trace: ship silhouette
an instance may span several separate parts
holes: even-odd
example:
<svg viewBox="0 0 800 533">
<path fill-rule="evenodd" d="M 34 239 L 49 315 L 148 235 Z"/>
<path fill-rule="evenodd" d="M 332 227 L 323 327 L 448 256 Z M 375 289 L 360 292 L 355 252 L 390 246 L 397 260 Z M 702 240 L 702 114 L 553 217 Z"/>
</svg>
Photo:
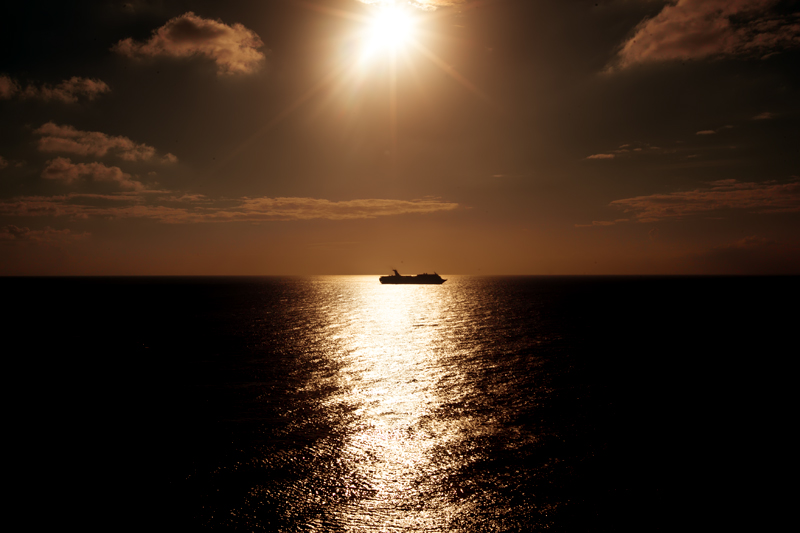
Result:
<svg viewBox="0 0 800 533">
<path fill-rule="evenodd" d="M 403 276 L 395 269 L 393 269 L 394 274 L 389 276 L 383 276 L 379 278 L 380 284 L 441 284 L 448 280 L 442 278 L 436 273 L 431 274 L 425 273 L 412 276 Z"/>
</svg>

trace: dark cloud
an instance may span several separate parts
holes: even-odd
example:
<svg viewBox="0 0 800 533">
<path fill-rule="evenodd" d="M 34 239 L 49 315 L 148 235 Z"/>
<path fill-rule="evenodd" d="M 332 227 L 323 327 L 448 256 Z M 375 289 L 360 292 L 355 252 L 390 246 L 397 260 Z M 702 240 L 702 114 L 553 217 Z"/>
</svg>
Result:
<svg viewBox="0 0 800 533">
<path fill-rule="evenodd" d="M 214 201 L 202 195 L 167 196 L 149 200 L 147 196 L 167 191 L 142 191 L 138 194 L 100 195 L 75 194 L 47 197 L 26 197 L 0 202 L 0 215 L 27 216 L 67 216 L 75 218 L 99 217 L 124 218 L 148 218 L 167 223 L 291 221 L 319 219 L 336 220 L 371 219 L 379 217 L 412 214 L 426 214 L 457 209 L 460 205 L 431 198 L 413 200 L 367 199 L 336 201 L 314 198 L 248 198 Z M 118 181 L 121 171 L 115 167 L 105 167 L 98 163 L 87 165 L 72 165 L 67 159 L 51 163 L 52 178 L 69 181 L 85 177 L 99 181 Z"/>
<path fill-rule="evenodd" d="M 249 74 L 255 72 L 266 56 L 258 50 L 263 47 L 263 43 L 258 35 L 241 24 L 227 25 L 218 20 L 204 19 L 190 11 L 182 15 L 169 20 L 165 25 L 155 30 L 151 38 L 145 42 L 137 42 L 130 38 L 119 41 L 111 50 L 129 57 L 180 57 L 203 56 L 213 60 L 217 64 L 218 74 Z"/>
<path fill-rule="evenodd" d="M 39 244 L 49 244 L 64 243 L 87 238 L 90 234 L 85 232 L 78 234 L 72 232 L 68 229 L 58 230 L 52 228 L 48 226 L 40 230 L 33 230 L 27 227 L 20 227 L 13 225 L 7 225 L 0 229 L 0 243 L 17 242 L 31 242 Z"/>
<path fill-rule="evenodd" d="M 16 94 L 19 90 L 19 86 L 17 82 L 13 79 L 5 75 L 0 75 L 0 99 L 9 99 Z"/>
<path fill-rule="evenodd" d="M 61 126 L 50 121 L 34 131 L 41 136 L 37 144 L 39 150 L 43 152 L 56 152 L 73 154 L 77 155 L 102 157 L 110 153 L 125 161 L 144 161 L 153 159 L 156 152 L 155 148 L 144 144 L 137 143 L 126 137 L 120 136 L 111 136 L 100 132 L 82 131 L 68 125 Z M 177 162 L 177 158 L 171 154 L 167 154 L 160 160 L 165 163 L 172 163 Z"/>
<path fill-rule="evenodd" d="M 110 92 L 109 86 L 102 80 L 73 77 L 68 80 L 66 80 L 54 87 L 43 85 L 39 87 L 29 86 L 21 93 L 23 97 L 31 98 L 35 98 L 47 101 L 53 100 L 60 101 L 67 103 L 76 103 L 81 97 L 90 100 L 95 99 L 98 95 Z"/>
<path fill-rule="evenodd" d="M 412 0 L 407 3 L 413 6 L 425 10 L 434 10 L 441 7 L 448 7 L 465 4 L 468 0 Z M 364 4 L 374 5 L 394 5 L 396 4 L 395 0 L 357 0 Z"/>
<path fill-rule="evenodd" d="M 47 166 L 42 173 L 42 177 L 46 179 L 59 180 L 69 184 L 82 180 L 94 182 L 115 182 L 123 189 L 139 190 L 145 188 L 140 182 L 133 179 L 130 174 L 125 173 L 118 167 L 110 167 L 98 162 L 73 164 L 69 158 L 58 157 L 47 162 Z"/>
<path fill-rule="evenodd" d="M 800 246 L 754 235 L 750 235 L 732 242 L 716 246 L 701 253 L 692 254 L 687 257 L 688 270 L 706 273 L 744 275 L 785 274 L 797 274 L 797 266 L 800 262 Z"/>
<path fill-rule="evenodd" d="M 593 221 L 589 224 L 575 224 L 575 227 L 581 228 L 588 227 L 607 226 L 611 226 L 620 223 L 629 221 L 629 219 L 619 219 L 612 221 Z"/>
<path fill-rule="evenodd" d="M 621 46 L 614 68 L 623 69 L 637 64 L 671 60 L 688 60 L 719 56 L 764 55 L 777 50 L 800 46 L 800 20 L 795 16 L 781 16 L 772 11 L 778 0 L 679 0 L 668 3 L 656 17 L 642 21 L 637 27 L 633 36 Z"/>
<path fill-rule="evenodd" d="M 727 130 L 735 128 L 731 125 L 725 125 L 714 129 L 709 129 L 697 131 L 695 134 L 698 135 L 713 135 L 721 132 Z"/>
<path fill-rule="evenodd" d="M 775 118 L 775 114 L 771 112 L 763 112 L 753 117 L 753 120 L 767 120 Z"/>
<path fill-rule="evenodd" d="M 23 90 L 17 81 L 3 74 L 0 78 L 0 99 L 9 99 L 15 96 L 22 98 L 37 99 L 45 101 L 59 101 L 67 103 L 76 103 L 80 99 L 93 100 L 99 95 L 110 92 L 110 88 L 103 80 L 78 77 L 73 77 L 54 86 L 48 85 L 29 85 Z"/>
<path fill-rule="evenodd" d="M 736 209 L 762 213 L 793 212 L 800 211 L 800 180 L 794 180 L 787 183 L 767 182 L 739 182 L 731 179 L 716 181 L 711 186 L 688 191 L 653 195 L 622 199 L 613 201 L 611 205 L 631 214 L 634 219 L 640 222 L 652 222 L 671 218 L 675 218 L 727 209 Z"/>
</svg>

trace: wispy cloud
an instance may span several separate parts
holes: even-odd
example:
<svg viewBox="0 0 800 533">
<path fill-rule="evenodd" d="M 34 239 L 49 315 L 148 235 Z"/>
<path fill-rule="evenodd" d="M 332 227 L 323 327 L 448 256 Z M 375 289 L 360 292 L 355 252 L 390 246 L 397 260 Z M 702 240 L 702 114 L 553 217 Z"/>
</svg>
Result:
<svg viewBox="0 0 800 533">
<path fill-rule="evenodd" d="M 219 20 L 203 19 L 191 11 L 170 20 L 165 24 L 154 31 L 150 39 L 145 42 L 137 42 L 130 38 L 122 40 L 112 47 L 113 51 L 129 57 L 183 57 L 201 56 L 211 59 L 215 62 L 220 75 L 238 74 L 249 74 L 255 72 L 266 56 L 258 50 L 263 47 L 263 42 L 255 32 L 238 23 L 228 25 Z"/>
<path fill-rule="evenodd" d="M 422 10 L 434 10 L 440 7 L 448 7 L 467 3 L 467 0 L 411 0 L 407 3 Z M 372 5 L 393 5 L 397 2 L 394 0 L 357 0 L 362 3 Z"/>
<path fill-rule="evenodd" d="M 776 114 L 771 112 L 763 112 L 759 114 L 753 117 L 752 116 L 753 120 L 767 120 L 775 118 Z"/>
<path fill-rule="evenodd" d="M 613 221 L 593 221 L 589 224 L 575 224 L 575 227 L 583 228 L 584 227 L 610 226 L 614 225 L 618 223 L 627 222 L 630 220 L 628 219 L 618 219 Z"/>
<path fill-rule="evenodd" d="M 692 270 L 705 273 L 746 275 L 751 274 L 763 275 L 768 274 L 797 274 L 800 263 L 800 247 L 797 243 L 777 241 L 773 239 L 755 235 L 751 235 L 732 242 L 724 243 L 686 257 Z"/>
<path fill-rule="evenodd" d="M 627 68 L 637 64 L 673 60 L 688 60 L 724 56 L 764 55 L 778 50 L 800 46 L 800 19 L 795 15 L 781 15 L 772 10 L 779 0 L 672 0 L 655 17 L 642 21 L 636 28 L 633 35 L 621 46 L 616 62 L 610 70 Z"/>
<path fill-rule="evenodd" d="M 717 249 L 753 249 L 776 244 L 777 243 L 773 240 L 752 235 L 737 240 L 733 242 L 718 246 Z"/>
<path fill-rule="evenodd" d="M 0 99 L 9 99 L 16 96 L 47 101 L 59 101 L 67 103 L 76 103 L 80 99 L 93 100 L 100 95 L 111 91 L 109 87 L 103 80 L 78 77 L 73 77 L 54 86 L 45 84 L 41 85 L 28 85 L 24 90 L 16 80 L 2 74 L 0 78 Z"/>
<path fill-rule="evenodd" d="M 421 199 L 408 201 L 385 199 L 361 199 L 335 202 L 323 199 L 307 198 L 256 198 L 244 200 L 237 211 L 228 211 L 222 216 L 229 217 L 234 220 L 241 216 L 250 219 L 278 219 L 297 220 L 323 218 L 333 220 L 364 219 L 407 214 L 425 214 L 456 209 L 459 204 L 443 202 L 437 199 Z"/>
<path fill-rule="evenodd" d="M 0 99 L 9 99 L 15 94 L 19 91 L 19 86 L 17 82 L 13 79 L 5 75 L 0 75 Z"/>
<path fill-rule="evenodd" d="M 47 165 L 42 173 L 42 177 L 46 179 L 59 180 L 68 183 L 72 183 L 82 180 L 97 182 L 116 182 L 122 189 L 141 190 L 145 188 L 141 183 L 133 179 L 130 174 L 125 173 L 118 167 L 110 167 L 98 162 L 73 164 L 69 158 L 58 157 L 47 162 Z"/>
<path fill-rule="evenodd" d="M 167 223 L 235 222 L 260 222 L 323 219 L 334 220 L 371 219 L 380 217 L 415 214 L 427 214 L 457 209 L 460 205 L 433 198 L 427 198 L 414 200 L 366 199 L 336 201 L 314 198 L 245 198 L 221 200 L 214 200 L 202 195 L 162 196 L 166 191 L 142 191 L 138 193 L 121 193 L 117 195 L 73 194 L 47 197 L 37 196 L 22 197 L 0 202 L 0 215 L 17 216 L 38 216 L 84 218 L 92 217 L 117 218 L 148 218 Z"/>
<path fill-rule="evenodd" d="M 43 152 L 56 152 L 87 156 L 93 156 L 100 157 L 111 154 L 125 161 L 134 161 L 151 160 L 156 152 L 155 148 L 144 144 L 137 143 L 126 137 L 120 136 L 111 136 L 101 132 L 82 131 L 68 125 L 61 126 L 50 121 L 34 131 L 41 136 L 37 144 L 39 150 Z M 178 160 L 173 154 L 167 154 L 162 158 L 162 162 L 174 163 Z"/>
<path fill-rule="evenodd" d="M 8 166 L 8 162 L 6 159 L 1 156 L 0 157 L 0 171 Z"/>
<path fill-rule="evenodd" d="M 707 187 L 688 191 L 644 196 L 615 200 L 610 205 L 630 214 L 638 222 L 651 222 L 730 209 L 745 210 L 758 213 L 800 212 L 800 180 L 795 180 L 785 183 L 771 182 L 741 182 L 732 179 L 713 182 Z"/>
<path fill-rule="evenodd" d="M 90 236 L 88 232 L 80 233 L 73 233 L 70 229 L 57 230 L 48 226 L 40 230 L 31 229 L 27 227 L 20 227 L 13 225 L 6 225 L 0 229 L 0 243 L 19 242 L 30 242 L 38 244 L 51 244 L 64 243 L 84 239 Z"/>
<path fill-rule="evenodd" d="M 54 100 L 61 101 L 67 103 L 76 103 L 81 97 L 89 100 L 93 100 L 99 95 L 110 92 L 109 86 L 101 80 L 76 77 L 73 77 L 55 86 L 44 85 L 37 87 L 31 85 L 26 88 L 22 95 L 28 98 L 35 98 L 47 101 Z"/>
<path fill-rule="evenodd" d="M 703 166 L 711 165 L 734 164 L 728 154 L 732 147 L 728 145 L 710 144 L 706 142 L 699 142 L 699 139 L 711 138 L 735 127 L 731 125 L 725 125 L 714 129 L 703 130 L 695 132 L 698 140 L 690 144 L 680 140 L 668 147 L 654 146 L 642 141 L 633 141 L 622 144 L 616 149 L 612 149 L 586 157 L 587 160 L 602 160 L 633 161 L 657 157 L 663 158 L 671 164 L 689 159 L 695 159 L 703 156 L 695 152 L 702 150 L 707 155 L 712 153 L 712 158 Z"/>
<path fill-rule="evenodd" d="M 605 152 L 597 153 L 586 157 L 587 160 L 609 160 L 619 158 L 628 158 L 638 156 L 645 154 L 661 153 L 665 152 L 659 146 L 653 146 L 648 143 L 640 141 L 631 141 L 622 143 L 615 149 L 611 149 Z"/>
<path fill-rule="evenodd" d="M 709 129 L 697 131 L 695 134 L 698 135 L 713 135 L 721 132 L 727 130 L 735 128 L 731 125 L 725 125 L 714 129 Z"/>
</svg>

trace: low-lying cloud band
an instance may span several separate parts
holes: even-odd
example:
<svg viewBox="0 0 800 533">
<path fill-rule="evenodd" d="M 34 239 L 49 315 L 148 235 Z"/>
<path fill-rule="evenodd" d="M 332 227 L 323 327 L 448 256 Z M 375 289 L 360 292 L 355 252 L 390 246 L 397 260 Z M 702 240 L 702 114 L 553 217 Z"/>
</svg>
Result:
<svg viewBox="0 0 800 533">
<path fill-rule="evenodd" d="M 710 186 L 694 190 L 634 197 L 611 201 L 610 206 L 620 209 L 631 217 L 612 221 L 595 221 L 590 224 L 576 224 L 576 227 L 607 226 L 631 220 L 645 223 L 728 210 L 743 210 L 762 214 L 775 213 L 800 212 L 800 179 L 782 183 L 773 181 L 763 182 L 739 182 L 733 179 L 714 181 Z"/>
<path fill-rule="evenodd" d="M 363 199 L 336 201 L 314 198 L 285 197 L 273 198 L 266 197 L 229 200 L 213 200 L 202 195 L 164 196 L 165 191 L 140 191 L 107 195 L 71 193 L 66 195 L 45 197 L 29 196 L 0 202 L 0 215 L 11 216 L 35 216 L 68 217 L 84 219 L 91 217 L 118 218 L 144 218 L 172 224 L 211 222 L 260 222 L 323 219 L 334 220 L 371 219 L 380 217 L 410 214 L 427 214 L 458 209 L 459 204 L 432 198 L 409 200 L 375 199 Z"/>
</svg>

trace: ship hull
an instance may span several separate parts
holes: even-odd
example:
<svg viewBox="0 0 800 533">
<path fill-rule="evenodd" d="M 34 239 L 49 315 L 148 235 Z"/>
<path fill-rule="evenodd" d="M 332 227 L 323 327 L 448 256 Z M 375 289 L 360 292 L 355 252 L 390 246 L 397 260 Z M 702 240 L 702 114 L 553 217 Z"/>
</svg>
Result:
<svg viewBox="0 0 800 533">
<path fill-rule="evenodd" d="M 387 276 L 379 278 L 380 284 L 436 284 L 438 285 L 444 283 L 447 279 L 419 279 L 415 276 Z"/>
</svg>

